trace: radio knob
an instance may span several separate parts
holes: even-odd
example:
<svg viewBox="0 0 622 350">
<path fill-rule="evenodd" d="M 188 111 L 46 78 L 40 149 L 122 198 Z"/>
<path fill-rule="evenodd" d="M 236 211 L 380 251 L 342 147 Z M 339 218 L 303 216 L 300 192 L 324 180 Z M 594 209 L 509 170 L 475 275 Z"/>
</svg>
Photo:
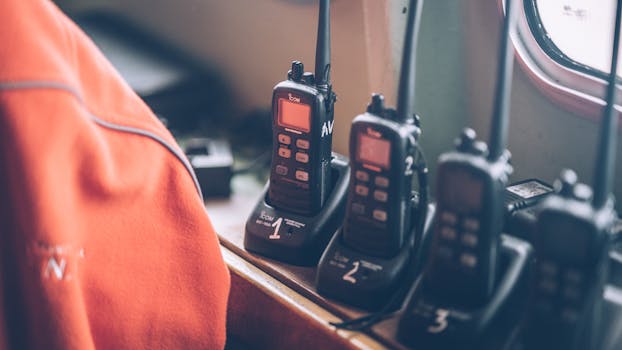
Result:
<svg viewBox="0 0 622 350">
<path fill-rule="evenodd" d="M 481 141 L 475 141 L 472 145 L 470 151 L 472 154 L 481 156 L 487 153 L 487 146 L 485 142 Z"/>
<path fill-rule="evenodd" d="M 292 80 L 297 82 L 300 81 L 303 75 L 304 71 L 304 66 L 302 62 L 298 61 L 293 61 L 292 64 L 291 69 L 288 75 L 288 77 Z"/>
<path fill-rule="evenodd" d="M 302 76 L 302 82 L 305 84 L 309 85 L 313 85 L 314 83 L 314 74 L 311 72 L 305 72 Z"/>
<path fill-rule="evenodd" d="M 455 144 L 458 151 L 466 152 L 470 152 L 475 142 L 477 136 L 474 130 L 469 128 L 465 128 L 461 133 L 458 139 L 456 139 Z"/>
<path fill-rule="evenodd" d="M 592 190 L 588 185 L 581 183 L 580 183 L 574 186 L 573 196 L 574 198 L 575 199 L 582 202 L 589 202 L 592 197 Z"/>
<path fill-rule="evenodd" d="M 483 155 L 487 153 L 487 146 L 484 142 L 476 140 L 477 136 L 474 130 L 469 128 L 465 128 L 462 132 L 459 138 L 455 140 L 456 149 L 461 152 L 468 153 L 479 156 Z"/>
<path fill-rule="evenodd" d="M 558 193 L 563 197 L 570 198 L 574 197 L 575 188 L 578 179 L 576 174 L 573 170 L 565 169 L 561 173 L 559 179 L 556 181 L 555 186 Z"/>
<path fill-rule="evenodd" d="M 367 111 L 372 114 L 374 114 L 378 116 L 383 116 L 385 107 L 384 102 L 384 97 L 382 94 L 378 94 L 374 93 L 373 95 L 372 93 L 372 98 L 370 103 L 368 106 Z"/>
</svg>

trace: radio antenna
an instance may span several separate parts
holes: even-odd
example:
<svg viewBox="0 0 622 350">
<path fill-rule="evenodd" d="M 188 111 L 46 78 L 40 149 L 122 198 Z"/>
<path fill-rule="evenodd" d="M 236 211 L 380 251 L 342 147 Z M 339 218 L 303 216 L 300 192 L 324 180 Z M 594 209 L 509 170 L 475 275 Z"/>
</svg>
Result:
<svg viewBox="0 0 622 350">
<path fill-rule="evenodd" d="M 618 114 L 615 108 L 617 71 L 622 5 L 622 0 L 617 1 L 613 43 L 612 48 L 610 73 L 607 80 L 606 105 L 604 112 L 599 134 L 599 142 L 595 167 L 593 190 L 594 188 L 593 206 L 596 208 L 602 208 L 606 203 L 611 192 L 615 166 L 615 156 L 617 140 L 618 118 Z"/>
<path fill-rule="evenodd" d="M 320 0 L 317 38 L 315 64 L 315 73 L 316 85 L 324 87 L 330 85 L 330 59 L 331 53 L 330 30 L 330 0 Z"/>
<path fill-rule="evenodd" d="M 507 141 L 512 76 L 514 57 L 514 50 L 511 43 L 510 34 L 511 30 L 515 27 L 516 20 L 519 0 L 505 0 L 506 6 L 505 17 L 499 50 L 498 68 L 495 95 L 494 108 L 492 118 L 492 124 L 490 132 L 489 151 L 488 159 L 493 162 L 499 159 L 504 153 Z"/>
<path fill-rule="evenodd" d="M 416 51 L 420 21 L 423 0 L 411 0 L 409 6 L 407 18 L 406 29 L 403 46 L 402 58 L 399 83 L 398 87 L 397 108 L 397 117 L 403 122 L 413 122 L 415 112 L 414 108 L 415 104 L 416 59 Z"/>
</svg>

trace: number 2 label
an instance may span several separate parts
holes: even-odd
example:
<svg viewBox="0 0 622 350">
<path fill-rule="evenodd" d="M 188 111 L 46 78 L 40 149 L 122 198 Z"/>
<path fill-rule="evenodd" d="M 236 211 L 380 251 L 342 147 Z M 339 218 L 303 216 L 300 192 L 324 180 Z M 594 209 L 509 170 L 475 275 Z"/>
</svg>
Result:
<svg viewBox="0 0 622 350">
<path fill-rule="evenodd" d="M 405 160 L 406 165 L 405 170 L 405 175 L 411 175 L 413 172 L 413 166 L 414 160 L 412 156 L 407 156 Z"/>
<path fill-rule="evenodd" d="M 355 284 L 357 281 L 355 277 L 352 276 L 358 271 L 360 263 L 359 261 L 355 261 L 354 263 L 353 261 L 353 268 L 343 275 L 342 279 L 349 282 L 353 284 Z"/>
</svg>

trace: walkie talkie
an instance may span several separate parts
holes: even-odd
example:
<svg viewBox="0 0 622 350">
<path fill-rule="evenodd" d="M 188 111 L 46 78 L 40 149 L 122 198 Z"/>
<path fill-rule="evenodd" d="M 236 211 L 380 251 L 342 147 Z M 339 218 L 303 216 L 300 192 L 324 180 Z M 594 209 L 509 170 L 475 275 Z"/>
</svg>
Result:
<svg viewBox="0 0 622 350">
<path fill-rule="evenodd" d="M 345 214 L 342 229 L 338 230 L 325 251 L 318 266 L 316 285 L 319 293 L 370 310 L 393 307 L 403 294 L 399 287 L 410 287 L 409 279 L 414 277 L 419 268 L 419 253 L 424 245 L 426 224 L 430 224 L 427 194 L 427 170 L 418 139 L 421 133 L 419 119 L 414 112 L 415 90 L 416 47 L 423 0 L 410 0 L 404 42 L 396 109 L 384 107 L 384 96 L 374 93 L 366 112 L 355 117 L 352 123 L 349 143 L 351 160 L 351 168 Z M 350 326 L 368 325 L 382 318 L 377 316 L 346 322 Z M 413 192 L 412 181 L 416 173 L 420 192 Z"/>
<path fill-rule="evenodd" d="M 421 132 L 418 119 L 414 112 L 416 55 L 413 50 L 416 46 L 419 19 L 423 1 L 418 1 L 416 5 L 411 3 L 404 44 L 397 101 L 397 110 L 385 108 L 383 95 L 374 94 L 366 112 L 356 117 L 352 123 L 350 138 L 351 175 L 347 207 L 343 230 L 343 239 L 346 244 L 360 251 L 374 256 L 389 257 L 395 255 L 403 245 L 411 224 L 411 196 L 413 175 L 415 171 L 418 148 L 417 140 Z"/>
<path fill-rule="evenodd" d="M 288 79 L 276 85 L 273 91 L 272 105 L 273 123 L 273 150 L 268 197 L 270 204 L 277 208 L 304 215 L 312 215 L 320 210 L 330 192 L 331 156 L 334 111 L 333 106 L 336 99 L 330 81 L 330 0 L 320 0 L 319 18 L 315 65 L 315 75 L 309 72 L 305 73 L 303 63 L 294 61 L 288 75 Z"/>
<path fill-rule="evenodd" d="M 502 31 L 495 101 L 490 134 L 490 149 L 482 141 L 476 141 L 475 132 L 466 128 L 457 142 L 457 150 L 440 155 L 438 166 L 437 187 L 437 206 L 431 251 L 425 273 L 425 283 L 430 289 L 459 305 L 481 305 L 490 297 L 494 287 L 498 266 L 498 259 L 500 236 L 503 227 L 504 207 L 504 190 L 512 169 L 508 162 L 509 154 L 505 149 L 508 125 L 509 103 L 514 52 L 510 40 L 510 31 L 516 21 L 516 1 L 507 1 L 506 20 Z"/>
<path fill-rule="evenodd" d="M 609 264 L 609 252 L 612 241 L 612 231 L 616 218 L 611 190 L 613 184 L 618 114 L 615 109 L 617 68 L 622 7 L 622 0 L 617 0 L 611 67 L 606 96 L 606 106 L 601 127 L 594 175 L 593 198 L 590 202 L 591 191 L 588 186 L 577 183 L 577 176 L 570 170 L 564 170 L 557 184 L 557 192 L 542 202 L 537 219 L 535 240 L 536 258 L 536 273 L 534 287 L 534 297 L 527 322 L 526 346 L 531 349 L 599 349 L 598 341 L 603 337 L 600 321 L 604 287 L 608 276 Z"/>
</svg>

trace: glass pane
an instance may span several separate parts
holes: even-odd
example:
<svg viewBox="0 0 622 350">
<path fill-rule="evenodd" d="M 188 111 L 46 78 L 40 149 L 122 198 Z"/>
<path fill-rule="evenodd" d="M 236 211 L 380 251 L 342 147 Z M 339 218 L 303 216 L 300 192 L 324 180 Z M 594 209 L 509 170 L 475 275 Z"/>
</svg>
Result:
<svg viewBox="0 0 622 350">
<path fill-rule="evenodd" d="M 603 76 L 603 72 L 609 72 L 616 0 L 526 0 L 526 8 L 532 30 L 536 35 L 540 35 L 539 42 L 549 54 L 560 63 L 582 70 L 587 73 Z M 618 76 L 622 71 L 622 66 L 618 71 Z"/>
</svg>

